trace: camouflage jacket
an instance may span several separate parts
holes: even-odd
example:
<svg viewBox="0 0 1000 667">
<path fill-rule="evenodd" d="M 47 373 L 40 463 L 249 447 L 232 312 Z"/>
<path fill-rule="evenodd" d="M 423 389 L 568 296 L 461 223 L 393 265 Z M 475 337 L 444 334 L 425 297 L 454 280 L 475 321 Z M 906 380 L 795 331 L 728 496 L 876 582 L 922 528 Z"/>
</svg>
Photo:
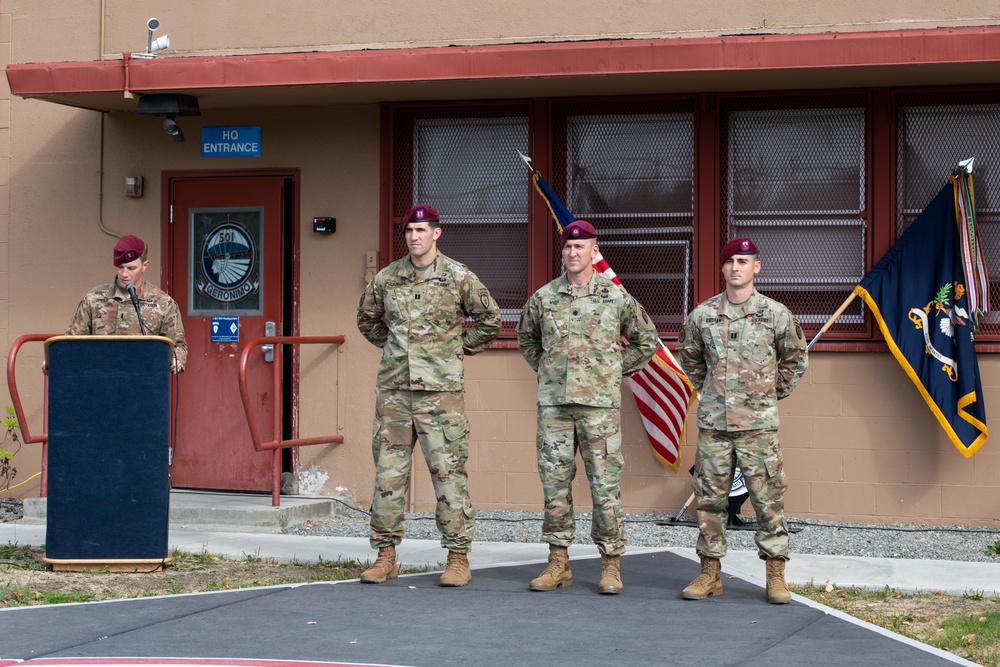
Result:
<svg viewBox="0 0 1000 667">
<path fill-rule="evenodd" d="M 80 303 L 73 319 L 67 330 L 67 335 L 142 335 L 140 325 L 128 292 L 119 286 L 116 280 L 111 283 L 98 286 L 87 293 Z M 186 362 L 188 351 L 182 319 L 177 304 L 168 294 L 144 280 L 137 292 L 143 322 L 149 335 L 164 336 L 174 341 L 174 352 L 182 370 Z"/>
<path fill-rule="evenodd" d="M 736 305 L 728 303 L 724 293 L 713 297 L 696 307 L 687 319 L 679 335 L 677 349 L 679 360 L 692 383 L 700 392 L 698 422 L 699 428 L 723 431 L 737 431 L 778 428 L 779 422 L 777 401 L 789 395 L 807 369 L 806 341 L 800 326 L 785 306 L 754 291 L 746 302 Z"/>
<path fill-rule="evenodd" d="M 555 279 L 533 294 L 523 309 L 518 328 L 518 347 L 528 363 L 538 374 L 537 405 L 544 406 L 572 404 L 600 407 L 619 408 L 621 399 L 621 378 L 639 371 L 656 352 L 658 341 L 656 328 L 641 305 L 629 294 L 595 271 L 590 282 L 580 287 L 571 286 L 565 275 Z M 627 347 L 622 347 L 622 334 L 628 339 Z"/>
<path fill-rule="evenodd" d="M 385 389 L 434 391 L 458 391 L 463 389 L 463 356 L 482 352 L 498 336 L 501 324 L 499 308 L 488 290 L 468 268 L 438 252 L 430 276 L 420 281 L 408 256 L 396 261 L 379 272 L 367 287 L 360 300 L 357 315 L 358 328 L 368 341 L 383 349 L 376 386 Z M 473 326 L 463 333 L 463 325 L 467 317 L 473 318 Z"/>
</svg>

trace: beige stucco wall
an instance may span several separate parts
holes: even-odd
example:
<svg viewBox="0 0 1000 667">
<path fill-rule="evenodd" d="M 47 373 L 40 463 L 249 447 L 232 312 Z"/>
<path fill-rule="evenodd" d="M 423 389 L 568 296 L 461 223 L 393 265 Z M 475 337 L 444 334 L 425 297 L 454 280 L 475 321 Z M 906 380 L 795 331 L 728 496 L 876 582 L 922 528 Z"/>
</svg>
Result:
<svg viewBox="0 0 1000 667">
<path fill-rule="evenodd" d="M 0 345 L 28 332 L 62 332 L 83 292 L 110 278 L 110 249 L 115 239 L 100 229 L 140 234 L 154 245 L 149 276 L 160 282 L 160 173 L 165 170 L 264 167 L 300 167 L 301 335 L 346 334 L 348 341 L 335 355 L 309 349 L 302 354 L 300 436 L 319 435 L 341 427 L 345 444 L 302 449 L 299 468 L 316 467 L 326 475 L 325 494 L 341 488 L 363 506 L 371 495 L 373 474 L 369 444 L 377 350 L 361 338 L 354 324 L 354 309 L 364 282 L 364 253 L 378 248 L 379 114 L 377 105 L 216 111 L 180 120 L 186 134 L 194 138 L 202 125 L 262 125 L 267 146 L 264 157 L 204 161 L 197 156 L 196 143 L 175 144 L 166 138 L 157 118 L 83 111 L 9 96 L 5 79 L 0 94 Z M 6 0 L 0 6 L 0 53 L 5 63 L 96 59 L 145 48 L 145 18 L 157 15 L 172 40 L 171 54 L 249 52 L 620 37 L 677 37 L 725 33 L 880 29 L 997 24 L 995 1 L 948 6 L 930 2 L 750 3 L 729 1 L 715 4 L 646 2 L 482 3 L 438 2 L 433 5 L 383 1 L 348 4 L 317 0 L 283 3 L 252 1 L 199 4 L 198 9 L 143 0 L 76 0 L 72 3 Z M 907 378 L 888 354 L 817 353 L 802 385 L 782 406 L 782 439 L 791 484 L 787 506 L 791 516 L 841 520 L 1000 524 L 1000 449 L 989 442 L 973 459 L 964 459 L 945 437 Z M 477 507 L 540 510 L 542 496 L 534 465 L 534 377 L 515 350 L 491 350 L 467 361 L 467 401 L 473 444 L 469 463 L 471 492 Z M 631 398 L 626 394 L 623 415 L 627 469 L 622 492 L 628 511 L 676 511 L 688 496 L 695 433 L 692 419 L 680 473 L 667 472 L 651 455 Z M 41 428 L 41 346 L 22 352 L 19 377 L 35 433 Z M 995 355 L 980 355 L 988 414 L 1000 415 L 1000 366 Z M 427 470 L 419 461 L 414 487 L 415 509 L 428 510 L 433 502 Z M 39 449 L 36 445 L 24 448 L 18 459 L 19 481 L 39 470 Z M 314 215 L 333 215 L 339 221 L 335 235 L 313 235 L 310 222 Z M 125 175 L 144 175 L 146 196 L 129 200 L 122 190 Z M 589 507 L 587 485 L 579 478 L 574 495 L 581 510 Z M 16 490 L 15 495 L 38 495 L 37 479 Z"/>
<path fill-rule="evenodd" d="M 972 523 L 1000 526 L 1000 495 L 996 476 L 1000 473 L 1000 453 L 991 441 L 970 459 L 965 459 L 949 441 L 914 386 L 891 355 L 863 353 L 818 353 L 811 355 L 809 371 L 791 397 L 781 402 L 781 441 L 790 487 L 786 500 L 790 516 L 842 521 L 923 523 Z M 534 463 L 533 376 L 515 352 L 492 351 L 467 363 L 467 402 L 476 446 L 470 460 L 470 488 L 478 507 L 514 507 L 536 511 L 542 500 Z M 627 466 L 622 492 L 628 511 L 676 512 L 690 493 L 690 478 L 686 471 L 693 463 L 696 434 L 694 415 L 689 416 L 687 444 L 682 451 L 682 470 L 676 473 L 665 470 L 651 455 L 634 403 L 627 391 L 623 405 L 624 448 Z M 979 355 L 988 415 L 1000 415 L 1000 362 L 995 355 Z M 589 491 L 580 472 L 573 492 L 578 505 L 589 506 Z M 426 509 L 433 498 L 428 479 L 418 479 L 418 497 Z"/>
<path fill-rule="evenodd" d="M 923 0 L 811 2 L 723 0 L 719 2 L 642 0 L 564 0 L 540 3 L 534 0 L 401 2 L 394 0 L 370 0 L 360 3 L 305 0 L 283 3 L 266 0 L 243 0 L 200 4 L 195 13 L 184 3 L 165 4 L 156 0 L 106 0 L 104 52 L 109 57 L 145 49 L 145 18 L 156 16 L 162 22 L 159 34 L 170 34 L 173 54 L 194 54 L 407 47 L 625 38 L 695 37 L 730 34 L 908 29 L 991 24 L 1000 14 L 996 2 L 984 0 L 947 4 Z"/>
</svg>

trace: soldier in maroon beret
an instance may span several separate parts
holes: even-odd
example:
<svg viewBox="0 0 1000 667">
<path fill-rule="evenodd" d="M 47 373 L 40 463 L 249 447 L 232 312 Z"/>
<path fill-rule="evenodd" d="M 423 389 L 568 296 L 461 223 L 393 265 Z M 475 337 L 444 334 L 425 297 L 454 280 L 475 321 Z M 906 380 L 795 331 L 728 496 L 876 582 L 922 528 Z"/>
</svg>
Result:
<svg viewBox="0 0 1000 667">
<path fill-rule="evenodd" d="M 467 554 L 472 547 L 476 520 L 468 489 L 466 463 L 468 457 L 469 429 L 464 400 L 464 358 L 484 351 L 499 334 L 502 321 L 499 307 L 487 288 L 472 271 L 437 250 L 437 241 L 442 233 L 439 214 L 433 206 L 418 203 L 400 219 L 409 253 L 378 272 L 367 286 L 357 309 L 357 325 L 363 337 L 383 351 L 376 381 L 375 417 L 372 450 L 375 467 L 375 485 L 371 507 L 371 546 L 379 551 L 375 562 L 360 575 L 361 583 L 378 584 L 399 576 L 396 548 L 404 537 L 406 495 L 410 485 L 413 452 L 418 442 L 428 466 L 437 500 L 435 516 L 443 547 L 448 550 L 446 567 L 439 580 L 440 586 L 457 587 L 468 585 L 472 576 Z"/>
<path fill-rule="evenodd" d="M 683 599 L 698 600 L 723 593 L 720 559 L 727 553 L 726 531 L 728 498 L 737 466 L 742 472 L 758 524 L 755 540 L 760 558 L 766 562 L 766 592 L 769 603 L 784 604 L 791 601 L 784 574 L 790 546 L 784 511 L 784 496 L 788 485 L 778 439 L 778 400 L 789 396 L 807 369 L 806 338 L 788 307 L 755 291 L 755 279 L 761 269 L 757 246 L 748 238 L 736 238 L 724 245 L 720 257 L 725 290 L 694 308 L 678 334 L 677 357 L 700 396 L 697 416 L 699 431 L 695 468 L 692 480 L 699 531 L 696 550 L 701 562 L 701 573 L 682 592 Z"/>
<path fill-rule="evenodd" d="M 148 266 L 148 247 L 142 239 L 133 235 L 125 235 L 120 238 L 113 248 L 113 261 L 117 275 L 112 282 L 93 288 L 80 302 L 73 320 L 67 330 L 67 335 L 159 335 L 174 340 L 174 357 L 171 363 L 171 372 L 178 373 L 182 371 L 186 362 L 188 351 L 183 325 L 178 306 L 170 296 L 143 278 Z"/>
<path fill-rule="evenodd" d="M 578 455 L 583 460 L 592 500 L 591 537 L 602 557 L 598 593 L 612 596 L 622 592 L 621 557 L 627 543 L 621 497 L 621 480 L 625 464 L 621 443 L 621 385 L 624 378 L 641 370 L 658 349 L 657 328 L 637 300 L 595 269 L 594 262 L 600 255 L 594 225 L 581 219 L 564 226 L 560 240 L 565 273 L 537 290 L 524 305 L 518 326 L 518 348 L 525 360 L 538 375 L 536 444 L 537 467 L 545 501 L 541 540 L 549 544 L 549 562 L 540 575 L 529 582 L 530 591 L 551 591 L 574 583 L 567 550 L 576 538 L 572 486 Z"/>
</svg>

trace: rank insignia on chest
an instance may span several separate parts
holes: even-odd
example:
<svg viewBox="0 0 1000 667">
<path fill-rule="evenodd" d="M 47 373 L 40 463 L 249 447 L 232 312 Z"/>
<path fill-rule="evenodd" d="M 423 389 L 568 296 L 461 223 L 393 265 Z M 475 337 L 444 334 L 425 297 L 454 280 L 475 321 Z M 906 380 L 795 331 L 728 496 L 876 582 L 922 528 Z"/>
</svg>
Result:
<svg viewBox="0 0 1000 667">
<path fill-rule="evenodd" d="M 738 340 L 739 336 L 738 332 L 730 332 L 729 335 L 729 340 L 732 341 Z"/>
<path fill-rule="evenodd" d="M 416 300 L 420 300 L 421 299 L 421 295 L 420 293 L 416 293 L 414 296 L 415 301 Z"/>
</svg>

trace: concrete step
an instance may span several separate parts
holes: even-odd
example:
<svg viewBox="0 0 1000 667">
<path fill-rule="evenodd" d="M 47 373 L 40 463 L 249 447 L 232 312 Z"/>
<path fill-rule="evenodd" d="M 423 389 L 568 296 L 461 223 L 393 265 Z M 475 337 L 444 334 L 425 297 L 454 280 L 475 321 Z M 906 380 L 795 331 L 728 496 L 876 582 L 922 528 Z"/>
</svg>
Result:
<svg viewBox="0 0 1000 667">
<path fill-rule="evenodd" d="M 333 516 L 335 502 L 327 498 L 296 496 L 280 496 L 280 506 L 273 507 L 270 494 L 206 492 L 187 490 L 171 490 L 169 502 L 169 522 L 172 527 L 231 532 L 279 533 L 286 527 L 306 522 L 322 520 Z M 23 502 L 24 523 L 45 523 L 47 499 L 43 498 L 25 498 Z"/>
</svg>

